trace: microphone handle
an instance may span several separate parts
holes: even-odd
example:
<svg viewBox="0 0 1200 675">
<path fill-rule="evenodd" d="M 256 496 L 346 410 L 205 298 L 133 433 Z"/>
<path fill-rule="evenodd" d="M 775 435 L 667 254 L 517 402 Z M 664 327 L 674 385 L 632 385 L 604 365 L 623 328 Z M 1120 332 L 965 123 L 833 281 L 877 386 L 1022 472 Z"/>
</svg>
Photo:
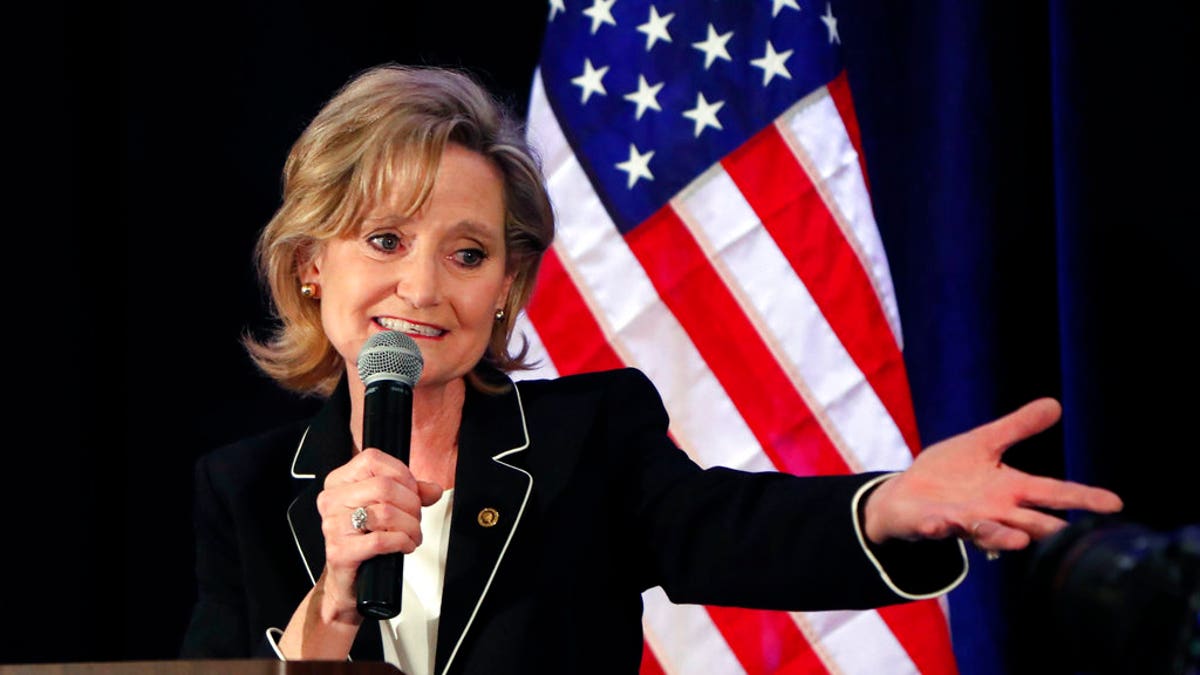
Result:
<svg viewBox="0 0 1200 675">
<path fill-rule="evenodd" d="M 408 464 L 411 439 L 412 413 L 412 387 L 396 380 L 380 380 L 367 386 L 364 398 L 363 447 L 376 447 Z M 389 619 L 398 615 L 401 609 L 403 570 L 403 553 L 382 554 L 365 561 L 359 567 L 356 578 L 357 608 L 361 615 L 370 619 Z"/>
</svg>

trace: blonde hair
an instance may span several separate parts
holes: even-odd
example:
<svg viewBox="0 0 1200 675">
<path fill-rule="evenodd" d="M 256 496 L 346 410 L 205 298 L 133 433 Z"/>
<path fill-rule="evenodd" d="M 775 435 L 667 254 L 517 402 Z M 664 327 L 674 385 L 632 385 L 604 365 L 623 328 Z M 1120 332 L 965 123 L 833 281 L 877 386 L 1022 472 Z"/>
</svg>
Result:
<svg viewBox="0 0 1200 675">
<path fill-rule="evenodd" d="M 325 105 L 291 148 L 283 171 L 283 203 L 261 233 L 255 250 L 260 277 L 269 291 L 277 326 L 267 340 L 260 341 L 246 334 L 243 341 L 257 367 L 287 389 L 306 394 L 329 395 L 345 371 L 344 362 L 322 330 L 319 303 L 301 295 L 299 273 L 327 241 L 354 231 L 366 208 L 381 199 L 394 181 L 411 187 L 405 214 L 414 214 L 430 196 L 443 150 L 448 143 L 456 143 L 487 158 L 499 169 L 504 182 L 506 271 L 515 277 L 504 305 L 504 318 L 495 323 L 482 362 L 504 371 L 527 368 L 527 343 L 513 355 L 508 350 L 515 319 L 531 295 L 541 257 L 553 238 L 554 218 L 538 158 L 525 141 L 523 129 L 513 116 L 470 75 L 456 70 L 387 64 L 369 69 L 351 80 Z M 473 371 L 467 379 L 484 391 L 496 389 Z"/>
</svg>

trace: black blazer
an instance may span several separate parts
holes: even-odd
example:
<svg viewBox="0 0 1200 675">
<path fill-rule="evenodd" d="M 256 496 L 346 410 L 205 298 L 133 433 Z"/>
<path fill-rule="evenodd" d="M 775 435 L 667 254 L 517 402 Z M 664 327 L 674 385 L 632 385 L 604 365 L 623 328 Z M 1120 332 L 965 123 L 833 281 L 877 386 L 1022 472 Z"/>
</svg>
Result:
<svg viewBox="0 0 1200 675">
<path fill-rule="evenodd" d="M 438 673 L 636 673 L 642 652 L 641 592 L 660 585 L 673 602 L 801 611 L 874 607 L 947 591 L 965 575 L 966 555 L 957 540 L 872 547 L 879 568 L 859 542 L 852 499 L 875 474 L 803 478 L 777 473 L 750 474 L 725 468 L 700 469 L 667 437 L 668 415 L 653 385 L 638 370 L 624 370 L 519 383 L 500 395 L 482 395 L 469 387 L 464 407 L 436 659 Z M 323 542 L 316 500 L 326 474 L 352 457 L 348 393 L 344 382 L 311 423 L 282 429 L 224 447 L 200 459 L 196 469 L 197 600 L 181 653 L 188 658 L 274 656 L 264 636 L 269 627 L 283 628 L 324 567 Z M 355 660 L 382 660 L 380 629 L 367 621 L 350 653 Z M 482 527 L 478 514 L 488 507 L 500 514 L 495 526 Z"/>
</svg>

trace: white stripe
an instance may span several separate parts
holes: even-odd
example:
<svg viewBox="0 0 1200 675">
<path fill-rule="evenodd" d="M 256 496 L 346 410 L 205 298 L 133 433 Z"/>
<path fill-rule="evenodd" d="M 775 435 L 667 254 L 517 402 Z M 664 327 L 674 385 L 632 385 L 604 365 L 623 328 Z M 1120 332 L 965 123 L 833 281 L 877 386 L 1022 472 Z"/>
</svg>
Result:
<svg viewBox="0 0 1200 675">
<path fill-rule="evenodd" d="M 642 370 L 657 385 L 671 417 L 672 435 L 703 466 L 721 465 L 754 471 L 770 470 L 774 467 L 681 326 L 659 298 L 651 282 L 610 219 L 573 154 L 562 149 L 568 145 L 546 100 L 539 73 L 535 75 L 529 123 L 547 161 L 545 167 L 552 200 L 573 206 L 561 212 L 555 245 L 565 270 L 572 275 L 610 342 L 626 363 Z"/>
<path fill-rule="evenodd" d="M 700 605 L 673 605 L 660 587 L 643 592 L 644 610 L 644 627 L 646 638 L 665 672 L 680 675 L 709 675 L 715 673 L 725 675 L 745 672 L 706 610 Z"/>
<path fill-rule="evenodd" d="M 777 126 L 794 150 L 802 148 L 801 162 L 822 194 L 831 200 L 835 219 L 843 229 L 873 284 L 898 345 L 904 349 L 899 313 L 889 267 L 856 151 L 827 88 L 823 87 L 799 102 L 785 115 Z"/>
<path fill-rule="evenodd" d="M 798 623 L 807 624 L 808 630 L 820 635 L 820 647 L 836 664 L 838 670 L 846 675 L 877 675 L 883 673 L 894 675 L 919 672 L 910 657 L 876 611 L 830 611 L 793 614 Z"/>
<path fill-rule="evenodd" d="M 548 354 L 538 333 L 526 314 L 523 310 L 518 316 L 514 328 L 512 344 L 520 345 L 523 337 L 528 345 L 526 361 L 534 364 L 534 368 L 530 370 L 518 370 L 508 374 L 514 380 L 555 379 L 559 374 Z"/>
<path fill-rule="evenodd" d="M 728 174 L 718 166 L 700 177 L 672 203 L 741 306 L 750 321 L 754 323 L 802 396 L 846 458 L 852 470 L 906 468 L 911 462 L 911 454 L 894 420 L 838 338 L 794 269 Z"/>
</svg>

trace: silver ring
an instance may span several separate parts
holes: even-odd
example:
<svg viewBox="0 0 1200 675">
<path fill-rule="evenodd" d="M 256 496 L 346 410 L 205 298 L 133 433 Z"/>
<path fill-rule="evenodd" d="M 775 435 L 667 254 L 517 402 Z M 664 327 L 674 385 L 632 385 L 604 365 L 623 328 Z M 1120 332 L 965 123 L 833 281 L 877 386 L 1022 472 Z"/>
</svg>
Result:
<svg viewBox="0 0 1200 675">
<path fill-rule="evenodd" d="M 365 507 L 357 507 L 351 514 L 351 524 L 354 529 L 364 534 L 370 532 L 366 525 L 367 521 L 367 512 Z"/>
<path fill-rule="evenodd" d="M 993 550 L 986 550 L 985 555 L 986 560 L 990 561 L 994 561 L 1000 558 L 1000 552 Z"/>
</svg>

